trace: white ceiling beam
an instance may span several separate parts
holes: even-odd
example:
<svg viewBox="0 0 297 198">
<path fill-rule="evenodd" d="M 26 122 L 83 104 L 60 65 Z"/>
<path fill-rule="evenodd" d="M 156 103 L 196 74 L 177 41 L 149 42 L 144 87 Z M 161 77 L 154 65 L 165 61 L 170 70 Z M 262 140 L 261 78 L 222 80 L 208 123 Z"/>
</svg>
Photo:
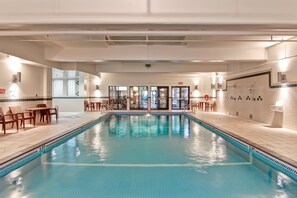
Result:
<svg viewBox="0 0 297 198">
<path fill-rule="evenodd" d="M 60 49 L 46 48 L 45 52 L 45 56 L 47 60 L 58 61 L 73 61 L 84 62 L 100 60 L 118 61 L 127 60 L 141 60 L 139 61 L 147 60 L 158 61 L 163 60 L 167 61 L 168 60 L 183 60 L 187 61 L 196 60 L 219 60 L 238 61 L 242 60 L 247 61 L 262 61 L 267 59 L 266 54 L 266 50 L 262 48 L 252 49 L 238 49 L 234 50 L 233 48 L 194 48 L 183 46 L 114 46 L 106 48 L 68 48 Z"/>
<path fill-rule="evenodd" d="M 0 23 L 5 24 L 87 24 L 181 24 L 297 24 L 297 12 L 296 14 L 297 1 L 293 0 L 272 1 L 268 0 L 195 0 L 124 0 L 111 0 L 107 1 L 101 0 L 72 0 L 70 4 L 68 0 L 28 0 L 24 1 L 16 0 L 2 0 L 0 3 L 0 12 L 1 14 Z"/>
<path fill-rule="evenodd" d="M 148 63 L 101 63 L 96 66 L 97 72 L 106 73 L 127 73 L 125 72 L 132 73 L 176 73 L 209 72 L 227 72 L 227 64 L 208 64 L 210 65 L 202 64 L 199 65 L 195 64 L 187 64 L 173 63 L 169 64 L 163 63 L 151 63 L 149 67 L 144 66 Z"/>
<path fill-rule="evenodd" d="M 258 30 L 248 31 L 244 30 L 244 31 L 239 30 L 237 31 L 228 31 L 224 30 L 214 31 L 206 31 L 202 30 L 188 31 L 137 31 L 117 30 L 113 31 L 109 30 L 105 31 L 104 30 L 100 31 L 96 30 L 43 30 L 45 31 L 37 30 L 4 30 L 0 31 L 0 36 L 31 36 L 54 35 L 95 35 L 106 36 L 104 35 L 113 36 L 293 36 L 297 35 L 297 30 L 293 30 L 289 31 L 284 30 L 276 31 L 269 30 L 265 31 L 261 30 L 257 31 Z"/>
<path fill-rule="evenodd" d="M 59 68 L 59 63 L 57 63 L 47 60 L 45 60 L 44 55 L 44 48 L 40 46 L 29 43 L 20 42 L 11 40 L 0 40 L 0 52 L 10 55 L 11 55 L 36 63 L 39 65 L 48 67 L 52 67 Z"/>
</svg>

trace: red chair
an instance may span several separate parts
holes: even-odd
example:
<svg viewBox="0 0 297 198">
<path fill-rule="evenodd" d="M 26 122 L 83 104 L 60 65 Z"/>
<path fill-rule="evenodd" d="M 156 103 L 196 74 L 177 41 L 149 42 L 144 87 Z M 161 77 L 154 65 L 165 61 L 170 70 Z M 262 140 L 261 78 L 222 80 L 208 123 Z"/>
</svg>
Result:
<svg viewBox="0 0 297 198">
<path fill-rule="evenodd" d="M 23 112 L 21 107 L 19 106 L 15 106 L 13 107 L 9 107 L 11 113 L 15 115 L 15 117 L 17 120 L 18 121 L 20 120 L 21 121 L 20 126 L 24 125 L 23 126 L 24 130 L 25 128 L 25 122 L 26 120 L 30 120 L 30 124 L 31 124 L 33 120 L 33 126 L 35 126 L 35 118 L 32 112 Z"/>
<path fill-rule="evenodd" d="M 16 123 L 17 129 L 17 130 L 19 129 L 18 125 L 18 121 L 15 116 L 16 115 L 11 114 L 7 115 L 4 114 L 2 109 L 0 106 L 0 122 L 2 125 L 2 129 L 4 132 L 5 135 L 6 133 L 6 124 L 12 123 L 12 128 L 14 127 L 14 123 Z"/>
</svg>

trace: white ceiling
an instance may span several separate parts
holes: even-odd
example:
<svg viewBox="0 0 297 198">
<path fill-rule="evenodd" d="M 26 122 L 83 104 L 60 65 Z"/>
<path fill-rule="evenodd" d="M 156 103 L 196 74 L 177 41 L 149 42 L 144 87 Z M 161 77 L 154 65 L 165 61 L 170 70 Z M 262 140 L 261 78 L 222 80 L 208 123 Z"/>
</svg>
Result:
<svg viewBox="0 0 297 198">
<path fill-rule="evenodd" d="M 147 63 L 159 65 L 161 69 L 154 71 L 171 71 L 173 64 L 176 72 L 181 72 L 183 68 L 187 68 L 187 72 L 214 71 L 220 66 L 225 67 L 230 63 L 261 63 L 267 60 L 266 49 L 281 42 L 297 42 L 297 16 L 296 11 L 297 1 L 291 0 L 276 1 L 266 0 L 207 0 L 117 0 L 91 0 L 87 1 L 77 0 L 70 1 L 62 0 L 49 1 L 45 0 L 28 0 L 24 1 L 16 0 L 0 1 L 0 52 L 17 56 L 38 63 L 57 67 L 67 64 L 78 65 L 74 67 L 96 67 L 93 71 L 100 72 L 103 68 L 105 72 L 128 71 L 135 69 L 137 64 L 143 65 Z M 210 68 L 210 64 L 215 66 Z"/>
</svg>

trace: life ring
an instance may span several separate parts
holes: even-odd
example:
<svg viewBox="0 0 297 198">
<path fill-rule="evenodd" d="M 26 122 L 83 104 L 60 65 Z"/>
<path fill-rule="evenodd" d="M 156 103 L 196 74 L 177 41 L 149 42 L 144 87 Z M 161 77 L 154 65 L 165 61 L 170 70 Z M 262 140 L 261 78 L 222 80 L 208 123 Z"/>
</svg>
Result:
<svg viewBox="0 0 297 198">
<path fill-rule="evenodd" d="M 210 98 L 211 97 L 207 94 L 205 94 L 203 98 L 204 98 L 205 101 L 208 101 Z"/>
</svg>

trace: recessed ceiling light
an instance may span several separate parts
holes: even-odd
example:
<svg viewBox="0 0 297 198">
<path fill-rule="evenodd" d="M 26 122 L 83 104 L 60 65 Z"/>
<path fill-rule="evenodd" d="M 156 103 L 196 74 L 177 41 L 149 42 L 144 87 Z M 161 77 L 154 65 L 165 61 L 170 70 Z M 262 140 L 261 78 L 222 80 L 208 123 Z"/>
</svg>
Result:
<svg viewBox="0 0 297 198">
<path fill-rule="evenodd" d="M 201 60 L 192 60 L 191 62 L 195 63 L 200 62 L 204 62 Z"/>
</svg>

